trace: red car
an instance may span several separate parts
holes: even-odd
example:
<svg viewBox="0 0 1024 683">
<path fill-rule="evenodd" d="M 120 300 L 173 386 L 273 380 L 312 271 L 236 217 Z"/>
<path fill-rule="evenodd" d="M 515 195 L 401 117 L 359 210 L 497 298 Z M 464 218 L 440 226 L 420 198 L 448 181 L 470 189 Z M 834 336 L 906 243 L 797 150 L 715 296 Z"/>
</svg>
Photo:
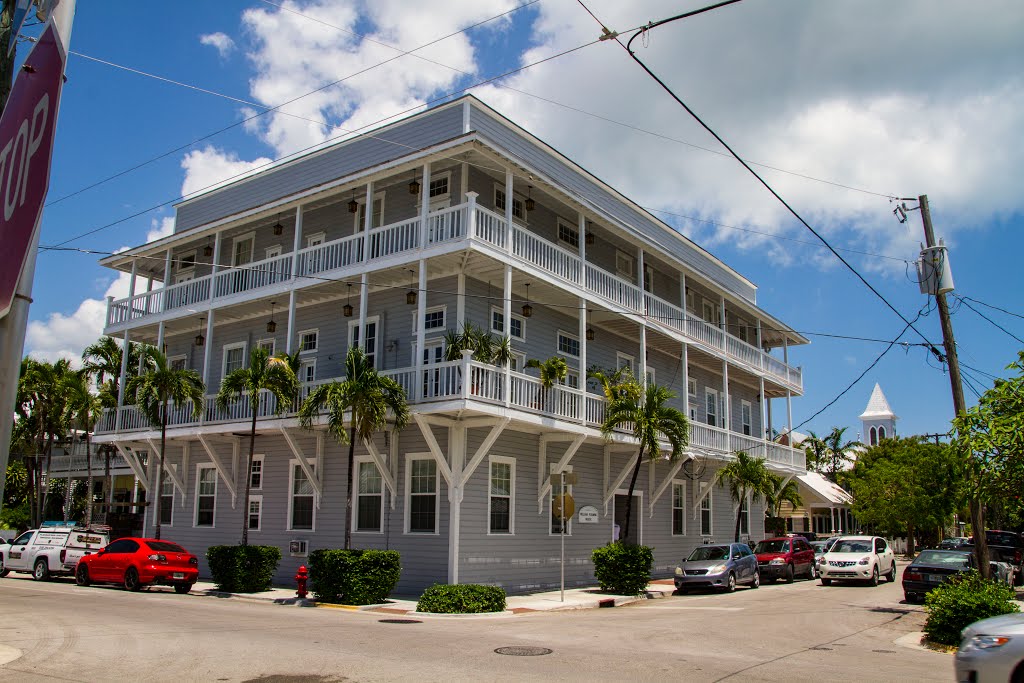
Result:
<svg viewBox="0 0 1024 683">
<path fill-rule="evenodd" d="M 137 591 L 149 584 L 172 585 L 178 593 L 188 593 L 198 578 L 198 561 L 196 557 L 177 544 L 163 540 L 144 538 L 120 538 L 110 543 L 96 553 L 83 556 L 77 564 L 75 574 L 77 585 L 87 586 L 91 583 L 109 583 L 122 584 L 128 591 Z"/>
<path fill-rule="evenodd" d="M 796 575 L 803 575 L 812 580 L 818 577 L 814 550 L 805 539 L 799 536 L 766 539 L 758 542 L 754 549 L 757 558 L 761 581 L 771 581 L 781 578 L 790 584 Z"/>
</svg>

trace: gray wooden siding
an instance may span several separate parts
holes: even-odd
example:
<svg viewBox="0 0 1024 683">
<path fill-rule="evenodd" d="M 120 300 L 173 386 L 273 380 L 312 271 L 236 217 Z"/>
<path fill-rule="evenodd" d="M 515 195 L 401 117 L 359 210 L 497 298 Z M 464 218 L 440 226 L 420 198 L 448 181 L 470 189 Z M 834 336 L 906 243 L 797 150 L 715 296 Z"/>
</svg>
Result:
<svg viewBox="0 0 1024 683">
<path fill-rule="evenodd" d="M 175 232 L 179 233 L 227 216 L 236 214 L 350 174 L 394 160 L 460 135 L 462 131 L 462 108 L 460 104 L 452 103 L 350 141 L 300 158 L 284 165 L 204 195 L 177 206 Z"/>
</svg>

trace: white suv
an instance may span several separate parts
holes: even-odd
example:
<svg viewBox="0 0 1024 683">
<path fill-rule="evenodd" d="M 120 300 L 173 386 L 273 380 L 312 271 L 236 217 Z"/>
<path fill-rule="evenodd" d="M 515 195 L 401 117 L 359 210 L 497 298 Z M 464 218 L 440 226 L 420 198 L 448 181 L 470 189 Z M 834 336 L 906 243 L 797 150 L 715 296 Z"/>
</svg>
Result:
<svg viewBox="0 0 1024 683">
<path fill-rule="evenodd" d="M 856 580 L 865 581 L 877 586 L 880 576 L 884 576 L 890 582 L 896 582 L 896 562 L 894 553 L 884 538 L 873 536 L 843 536 L 836 541 L 828 552 L 821 557 L 818 568 L 821 584 L 827 587 L 834 580 Z"/>
<path fill-rule="evenodd" d="M 104 525 L 94 525 L 86 527 L 71 524 L 67 525 L 44 525 L 41 529 L 27 531 L 8 544 L 0 544 L 0 577 L 6 576 L 10 571 L 31 573 L 35 580 L 46 580 L 53 574 L 72 574 L 78 561 L 83 555 L 93 553 L 108 544 L 110 528 Z"/>
</svg>

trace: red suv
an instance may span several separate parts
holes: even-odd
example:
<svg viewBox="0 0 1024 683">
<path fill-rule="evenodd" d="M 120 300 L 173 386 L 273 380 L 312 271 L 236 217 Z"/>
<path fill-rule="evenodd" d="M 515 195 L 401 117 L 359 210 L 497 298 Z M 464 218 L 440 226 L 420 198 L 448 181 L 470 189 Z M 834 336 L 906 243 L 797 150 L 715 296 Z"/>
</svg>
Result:
<svg viewBox="0 0 1024 683">
<path fill-rule="evenodd" d="M 782 578 L 789 584 L 798 574 L 813 580 L 817 578 L 817 569 L 814 550 L 803 537 L 777 537 L 763 540 L 757 543 L 754 549 L 757 559 L 761 581 L 772 581 Z"/>
</svg>

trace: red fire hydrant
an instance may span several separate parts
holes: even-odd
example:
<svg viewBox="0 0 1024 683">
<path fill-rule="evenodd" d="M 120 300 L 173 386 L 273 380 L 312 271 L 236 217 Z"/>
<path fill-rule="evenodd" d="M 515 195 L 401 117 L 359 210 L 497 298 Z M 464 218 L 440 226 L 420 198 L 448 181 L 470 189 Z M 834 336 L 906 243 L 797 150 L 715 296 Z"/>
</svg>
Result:
<svg viewBox="0 0 1024 683">
<path fill-rule="evenodd" d="M 297 583 L 297 597 L 304 600 L 307 596 L 306 584 L 309 576 L 307 568 L 303 565 L 298 569 L 297 573 L 294 577 Z"/>
</svg>

